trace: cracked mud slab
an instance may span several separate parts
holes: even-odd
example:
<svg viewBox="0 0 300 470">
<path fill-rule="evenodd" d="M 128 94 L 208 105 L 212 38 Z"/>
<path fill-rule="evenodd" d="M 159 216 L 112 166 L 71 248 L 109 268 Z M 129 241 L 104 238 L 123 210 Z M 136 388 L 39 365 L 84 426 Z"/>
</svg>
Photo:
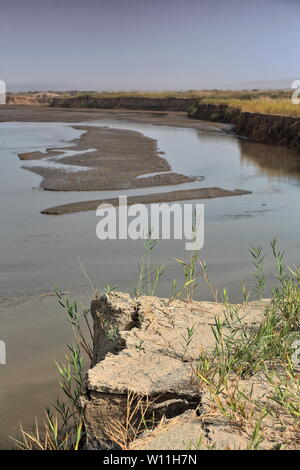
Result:
<svg viewBox="0 0 300 470">
<path fill-rule="evenodd" d="M 113 448 L 118 441 L 116 427 L 125 426 L 128 409 L 128 397 L 135 397 L 131 404 L 136 402 L 138 396 L 149 416 L 156 416 L 154 429 L 133 440 L 130 448 L 149 449 L 181 449 L 190 444 L 193 448 L 201 435 L 207 445 L 214 443 L 219 449 L 230 445 L 236 448 L 245 448 L 248 437 L 225 419 L 221 420 L 216 416 L 211 416 L 206 411 L 207 399 L 195 378 L 194 367 L 201 351 L 211 349 L 214 344 L 214 336 L 211 327 L 216 316 L 223 318 L 225 313 L 224 305 L 212 302 L 188 302 L 141 296 L 137 301 L 124 293 L 112 293 L 92 302 L 91 311 L 94 322 L 94 366 L 87 372 L 87 394 L 81 399 L 87 425 L 88 448 Z M 245 319 L 245 326 L 252 328 L 260 322 L 268 300 L 239 306 L 241 316 Z M 188 329 L 194 328 L 194 334 L 188 348 L 185 339 Z M 117 334 L 113 337 L 108 334 L 111 328 Z"/>
</svg>

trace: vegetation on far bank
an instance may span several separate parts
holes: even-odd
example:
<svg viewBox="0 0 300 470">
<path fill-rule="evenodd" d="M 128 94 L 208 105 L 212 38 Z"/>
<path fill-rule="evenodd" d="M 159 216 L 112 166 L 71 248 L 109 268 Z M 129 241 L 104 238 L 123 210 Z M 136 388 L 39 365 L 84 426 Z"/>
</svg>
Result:
<svg viewBox="0 0 300 470">
<path fill-rule="evenodd" d="M 159 98 L 163 99 L 170 98 L 176 98 L 199 99 L 199 102 L 215 104 L 225 104 L 239 109 L 246 112 L 254 112 L 266 114 L 285 115 L 296 117 L 300 117 L 300 107 L 292 103 L 292 90 L 264 90 L 255 89 L 251 90 L 195 90 L 179 91 L 159 91 L 155 92 L 139 91 L 123 91 L 113 92 L 109 91 L 97 92 L 72 92 L 66 97 L 77 96 L 88 94 L 96 98 L 117 98 L 122 97 Z"/>
<path fill-rule="evenodd" d="M 181 90 L 151 91 L 122 91 L 104 91 L 100 92 L 88 90 L 87 91 L 71 90 L 62 92 L 58 92 L 50 90 L 47 92 L 40 92 L 16 93 L 12 95 L 47 96 L 61 98 L 63 99 L 74 98 L 88 95 L 95 98 L 118 98 L 122 97 L 131 98 L 159 98 L 163 99 L 170 98 L 176 98 L 199 99 L 202 103 L 221 104 L 225 104 L 247 112 L 252 112 L 300 117 L 300 106 L 293 104 L 291 99 L 293 90 L 261 90 L 257 89 L 247 90 L 195 90 L 191 89 L 186 91 Z"/>
<path fill-rule="evenodd" d="M 268 96 L 260 96 L 256 98 L 247 99 L 230 97 L 226 98 L 212 97 L 203 100 L 200 102 L 214 104 L 218 105 L 223 104 L 227 105 L 231 107 L 237 108 L 244 112 L 249 112 L 266 114 L 279 115 L 291 116 L 296 117 L 300 117 L 300 107 L 292 103 L 291 98 L 272 98 Z"/>
<path fill-rule="evenodd" d="M 62 97 L 72 97 L 88 95 L 100 98 L 134 97 L 147 98 L 166 98 L 175 97 L 179 98 L 212 99 L 216 98 L 223 99 L 240 99 L 244 100 L 251 99 L 257 99 L 261 97 L 268 97 L 271 99 L 287 99 L 291 97 L 292 91 L 290 90 L 261 90 L 257 89 L 247 90 L 220 90 L 216 89 L 212 90 L 207 89 L 199 90 L 189 89 L 191 90 L 162 90 L 158 91 L 136 90 L 132 90 L 128 91 L 124 90 L 114 91 L 104 90 L 100 92 L 98 91 L 85 90 L 81 91 L 77 90 L 73 90 L 62 92 L 49 91 L 48 93 L 58 94 Z"/>
</svg>

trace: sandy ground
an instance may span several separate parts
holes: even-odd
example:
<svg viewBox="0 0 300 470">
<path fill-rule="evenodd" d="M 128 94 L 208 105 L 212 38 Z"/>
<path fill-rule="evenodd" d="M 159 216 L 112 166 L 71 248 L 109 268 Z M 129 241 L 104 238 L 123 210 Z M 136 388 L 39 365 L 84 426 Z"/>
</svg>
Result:
<svg viewBox="0 0 300 470">
<path fill-rule="evenodd" d="M 59 169 L 46 168 L 37 166 L 36 161 L 40 158 L 55 156 L 59 153 L 56 147 L 53 153 L 51 149 L 46 153 L 39 152 L 20 154 L 19 158 L 27 160 L 33 159 L 35 163 L 28 169 L 44 177 L 41 186 L 44 190 L 63 191 L 89 191 L 116 190 L 138 188 L 153 186 L 170 185 L 194 181 L 196 179 L 174 173 L 168 173 L 171 169 L 167 161 L 158 154 L 156 141 L 134 131 L 86 126 L 72 126 L 76 129 L 86 131 L 80 138 L 73 141 L 73 146 L 61 148 L 62 151 L 69 150 L 83 151 L 95 148 L 95 152 L 83 153 L 64 158 L 60 158 L 59 162 L 64 164 L 88 167 L 92 169 L 75 172 L 66 172 Z M 136 178 L 146 173 L 154 173 L 157 172 L 168 172 L 148 178 Z"/>
<path fill-rule="evenodd" d="M 163 152 L 158 152 L 156 140 L 149 138 L 138 132 L 127 130 L 78 125 L 73 128 L 85 131 L 80 138 L 72 141 L 70 147 L 48 149 L 46 153 L 35 152 L 19 154 L 20 160 L 32 161 L 32 165 L 25 168 L 36 173 L 43 177 L 41 187 L 46 190 L 59 191 L 86 191 L 119 190 L 148 187 L 180 184 L 194 181 L 200 178 L 193 178 L 171 172 L 169 164 L 163 157 Z M 141 123 L 200 129 L 215 133 L 230 132 L 232 126 L 218 123 L 213 124 L 204 121 L 192 120 L 183 112 L 163 112 L 141 111 L 53 108 L 47 107 L 4 106 L 0 110 L 0 121 L 43 122 L 76 122 L 115 117 Z M 128 204 L 141 203 L 166 202 L 240 195 L 249 193 L 240 190 L 226 191 L 220 188 L 202 188 L 195 190 L 175 191 L 128 198 Z M 59 159 L 60 163 L 91 168 L 90 170 L 68 172 L 58 168 L 49 168 L 38 165 L 38 160 L 60 155 L 67 150 L 74 150 L 83 152 L 79 154 Z M 95 209 L 103 200 L 97 200 L 64 205 L 44 210 L 44 214 L 61 214 Z M 145 178 L 137 178 L 148 173 L 161 173 Z M 92 152 L 83 153 L 91 149 L 96 149 Z"/>
<path fill-rule="evenodd" d="M 127 205 L 140 204 L 149 204 L 163 202 L 169 202 L 202 199 L 209 199 L 219 197 L 224 197 L 250 194 L 250 191 L 238 190 L 230 191 L 215 187 L 208 187 L 199 189 L 175 191 L 165 193 L 161 193 L 128 197 L 127 200 Z M 56 215 L 92 210 L 96 210 L 100 204 L 110 204 L 114 206 L 119 206 L 119 198 L 111 198 L 113 199 L 93 200 L 67 204 L 53 207 L 42 211 L 43 214 Z"/>
<path fill-rule="evenodd" d="M 171 112 L 149 111 L 139 111 L 116 109 L 111 110 L 68 108 L 54 108 L 45 106 L 35 106 L 8 105 L 6 106 L 0 106 L 0 122 L 10 122 L 14 121 L 27 122 L 70 122 L 76 123 L 89 120 L 97 120 L 103 118 L 108 118 L 115 117 L 123 119 L 128 119 L 135 122 L 191 128 L 202 130 L 203 129 L 214 132 L 223 130 L 228 131 L 232 129 L 232 125 L 219 123 L 214 123 L 198 120 L 194 120 L 188 117 L 186 112 Z"/>
</svg>

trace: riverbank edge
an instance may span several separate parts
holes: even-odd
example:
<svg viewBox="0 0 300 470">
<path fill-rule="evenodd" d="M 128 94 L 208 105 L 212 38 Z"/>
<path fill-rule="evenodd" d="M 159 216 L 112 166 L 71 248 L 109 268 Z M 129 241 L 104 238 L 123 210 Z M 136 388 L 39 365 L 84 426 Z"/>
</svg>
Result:
<svg viewBox="0 0 300 470">
<path fill-rule="evenodd" d="M 245 137 L 254 142 L 266 144 L 278 145 L 287 147 L 300 154 L 300 118 L 280 115 L 275 115 L 256 113 L 244 112 L 236 108 L 223 104 L 218 105 L 209 103 L 205 104 L 200 102 L 189 109 L 188 114 L 190 118 L 230 124 L 234 126 L 233 130 L 237 135 Z"/>
<path fill-rule="evenodd" d="M 111 98 L 98 98 L 87 95 L 77 97 L 61 99 L 55 98 L 50 102 L 50 107 L 67 108 L 86 108 L 105 109 L 118 110 L 116 109 L 159 111 L 185 111 L 190 118 L 218 123 L 229 124 L 235 127 L 223 131 L 233 133 L 245 137 L 254 142 L 285 146 L 300 153 L 300 118 L 282 115 L 276 115 L 245 112 L 225 104 L 218 104 L 202 103 L 201 100 L 193 98 L 180 98 L 170 97 L 166 98 L 130 97 L 123 96 Z"/>
<path fill-rule="evenodd" d="M 138 97 L 125 97 L 127 96 L 101 98 L 88 95 L 77 96 L 79 97 L 67 98 L 54 98 L 49 105 L 52 107 L 77 108 L 87 108 L 110 109 L 148 110 L 159 111 L 187 111 L 192 106 L 198 104 L 198 99 L 192 98 L 180 98 L 172 97 L 160 98 Z"/>
</svg>

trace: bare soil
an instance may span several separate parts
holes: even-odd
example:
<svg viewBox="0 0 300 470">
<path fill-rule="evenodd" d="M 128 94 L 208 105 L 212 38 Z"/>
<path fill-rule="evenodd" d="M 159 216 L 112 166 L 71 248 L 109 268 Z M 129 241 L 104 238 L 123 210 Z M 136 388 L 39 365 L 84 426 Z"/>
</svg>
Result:
<svg viewBox="0 0 300 470">
<path fill-rule="evenodd" d="M 40 167 L 35 163 L 28 169 L 44 177 L 41 186 L 44 190 L 61 191 L 89 191 L 116 190 L 178 184 L 193 181 L 197 179 L 174 173 L 168 173 L 171 169 L 167 161 L 158 154 L 156 141 L 137 132 L 126 130 L 86 126 L 72 126 L 76 129 L 86 131 L 81 137 L 73 141 L 74 145 L 60 149 L 50 149 L 45 153 L 36 152 L 20 154 L 19 158 L 26 160 L 50 157 L 68 150 L 82 151 L 92 149 L 96 151 L 83 153 L 60 159 L 61 163 L 92 168 L 90 171 L 67 172 L 60 169 Z M 154 173 L 156 172 L 167 172 L 147 178 L 137 178 L 146 173 Z"/>
<path fill-rule="evenodd" d="M 46 190 L 59 191 L 94 191 L 119 190 L 148 187 L 180 184 L 195 181 L 204 177 L 195 178 L 171 172 L 171 168 L 157 148 L 157 141 L 134 131 L 103 127 L 83 126 L 78 125 L 73 128 L 85 131 L 80 138 L 71 142 L 69 147 L 49 149 L 46 153 L 36 152 L 25 153 L 18 155 L 21 160 L 32 161 L 32 166 L 25 168 L 43 177 L 41 187 Z M 214 133 L 228 132 L 232 129 L 229 124 L 212 123 L 190 119 L 185 112 L 138 111 L 117 109 L 110 110 L 85 109 L 21 106 L 1 106 L 0 121 L 43 122 L 64 122 L 77 123 L 81 121 L 91 121 L 103 118 L 115 117 L 136 122 L 170 126 L 192 128 Z M 201 188 L 201 189 L 177 191 L 132 197 L 128 197 L 128 204 L 180 201 L 194 199 L 203 199 L 248 194 L 250 192 L 239 190 L 229 191 L 218 188 Z M 40 159 L 61 155 L 66 150 L 83 151 L 83 153 L 60 159 L 61 163 L 92 168 L 89 170 L 68 172 L 58 168 L 48 168 L 37 164 Z M 63 205 L 44 210 L 43 214 L 62 214 L 96 209 L 104 200 L 94 200 Z M 138 177 L 148 173 L 161 173 L 145 178 Z M 119 200 L 113 199 L 106 202 L 116 205 Z M 85 154 L 84 150 L 96 149 Z"/>
<path fill-rule="evenodd" d="M 122 119 L 127 119 L 136 122 L 179 127 L 194 128 L 199 130 L 204 129 L 208 131 L 217 132 L 231 129 L 233 125 L 214 122 L 214 123 L 203 120 L 193 119 L 189 118 L 186 112 L 137 111 L 135 110 L 119 109 L 103 110 L 88 108 L 89 109 L 79 108 L 57 108 L 45 106 L 33 106 L 7 105 L 0 107 L 0 122 L 10 122 L 14 121 L 25 122 L 67 122 L 76 123 L 89 120 L 95 120 L 116 117 Z"/>
<path fill-rule="evenodd" d="M 127 205 L 140 204 L 148 204 L 162 202 L 169 202 L 202 199 L 209 199 L 219 197 L 226 197 L 250 194 L 250 192 L 238 189 L 231 191 L 216 187 L 208 187 L 206 188 L 202 188 L 190 190 L 185 190 L 145 195 L 128 197 L 127 201 Z M 56 215 L 85 211 L 94 210 L 101 204 L 110 204 L 114 206 L 118 206 L 119 202 L 118 198 L 110 198 L 112 199 L 107 199 L 87 201 L 56 206 L 42 211 L 43 214 Z"/>
</svg>

